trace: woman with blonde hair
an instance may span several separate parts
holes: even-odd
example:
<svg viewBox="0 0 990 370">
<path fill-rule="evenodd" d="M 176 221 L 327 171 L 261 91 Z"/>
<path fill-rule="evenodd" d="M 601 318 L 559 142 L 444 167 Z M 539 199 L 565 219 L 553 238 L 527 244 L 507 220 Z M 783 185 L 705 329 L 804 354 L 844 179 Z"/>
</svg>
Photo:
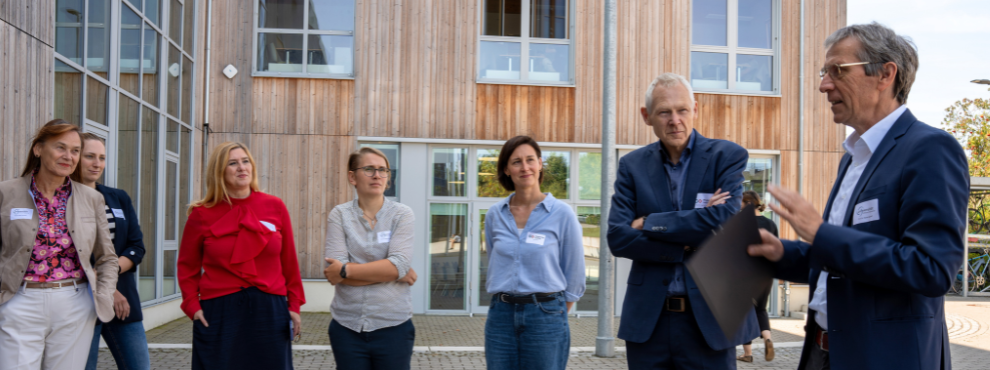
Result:
<svg viewBox="0 0 990 370">
<path fill-rule="evenodd" d="M 109 233 L 103 196 L 97 191 L 68 178 L 78 164 L 82 144 L 79 127 L 59 119 L 46 123 L 36 134 L 27 154 L 28 159 L 20 178 L 0 182 L 0 266 L 0 369 L 83 369 L 90 349 L 96 319 L 110 321 L 113 317 L 113 294 L 117 280 L 118 265 Z"/>
<path fill-rule="evenodd" d="M 410 267 L 413 250 L 414 214 L 408 206 L 387 199 L 384 195 L 391 172 L 387 157 L 377 149 L 365 147 L 351 154 L 348 161 L 348 180 L 356 189 L 357 199 L 338 205 L 329 213 L 325 247 L 327 266 L 324 271 L 329 282 L 335 285 L 335 294 L 331 306 L 332 319 L 328 331 L 337 368 L 345 370 L 401 370 L 410 368 L 415 334 L 412 318 L 411 286 L 416 280 L 416 274 Z"/>
<path fill-rule="evenodd" d="M 300 309 L 305 300 L 289 214 L 281 199 L 259 191 L 255 161 L 244 144 L 226 141 L 212 150 L 205 176 L 207 188 L 204 198 L 190 205 L 178 259 L 178 276 L 183 298 L 181 309 L 194 321 L 192 369 L 292 369 L 291 339 L 299 335 L 301 326 Z"/>
</svg>

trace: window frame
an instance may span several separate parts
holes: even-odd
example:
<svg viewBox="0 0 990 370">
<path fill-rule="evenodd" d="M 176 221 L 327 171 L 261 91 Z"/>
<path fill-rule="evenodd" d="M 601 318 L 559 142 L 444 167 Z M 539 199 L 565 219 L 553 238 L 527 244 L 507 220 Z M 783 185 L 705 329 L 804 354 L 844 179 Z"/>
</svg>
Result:
<svg viewBox="0 0 990 370">
<path fill-rule="evenodd" d="M 530 36 L 530 17 L 532 6 L 532 0 L 522 0 L 522 9 L 520 21 L 520 37 L 506 36 L 487 36 L 483 34 L 484 22 L 485 0 L 478 0 L 478 19 L 477 30 L 478 40 L 476 50 L 476 83 L 483 84 L 522 85 L 570 87 L 576 86 L 575 75 L 575 24 L 576 14 L 574 0 L 565 0 L 567 5 L 567 38 L 562 39 L 539 38 Z M 481 72 L 481 63 L 482 43 L 487 41 L 496 42 L 510 42 L 520 44 L 520 65 L 524 64 L 529 58 L 529 44 L 547 44 L 568 45 L 568 80 L 557 82 L 529 80 L 527 68 L 520 68 L 520 79 L 516 80 L 506 79 L 493 79 L 483 78 Z"/>
<path fill-rule="evenodd" d="M 688 32 L 690 47 L 688 58 L 690 70 L 692 58 L 691 53 L 696 52 L 703 52 L 723 54 L 728 55 L 727 88 L 723 89 L 701 88 L 692 86 L 693 92 L 738 95 L 781 96 L 780 86 L 781 70 L 781 32 L 782 10 L 781 0 L 771 0 L 772 34 L 771 49 L 765 49 L 742 47 L 738 47 L 739 0 L 726 0 L 727 10 L 727 35 L 726 46 L 697 45 L 693 44 L 693 34 L 694 26 L 693 19 L 694 1 L 692 0 L 688 17 L 690 24 Z M 769 91 L 744 90 L 735 88 L 737 59 L 739 55 L 772 56 L 771 76 L 773 89 Z M 688 76 L 690 80 L 691 73 L 689 71 Z"/>
<path fill-rule="evenodd" d="M 350 74 L 316 74 L 307 72 L 309 64 L 304 54 L 302 61 L 302 72 L 275 72 L 258 70 L 258 37 L 260 33 L 290 34 L 301 35 L 303 40 L 302 49 L 308 51 L 309 35 L 350 36 L 352 39 L 352 46 L 356 38 L 358 26 L 357 22 L 358 0 L 351 0 L 354 5 L 354 31 L 326 30 L 312 30 L 308 29 L 310 17 L 309 18 L 310 0 L 304 1 L 303 16 L 303 27 L 299 29 L 269 28 L 259 27 L 259 0 L 253 0 L 253 21 L 251 67 L 251 76 L 256 77 L 306 78 L 329 79 L 348 79 L 353 80 L 357 74 L 356 57 L 354 51 L 358 48 L 352 47 L 351 60 L 352 69 Z"/>
</svg>

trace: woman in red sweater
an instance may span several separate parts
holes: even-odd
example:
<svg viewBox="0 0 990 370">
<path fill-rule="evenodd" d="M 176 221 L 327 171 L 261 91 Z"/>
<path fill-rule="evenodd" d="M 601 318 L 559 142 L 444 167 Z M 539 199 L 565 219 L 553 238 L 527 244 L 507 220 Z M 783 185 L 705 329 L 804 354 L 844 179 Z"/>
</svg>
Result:
<svg viewBox="0 0 990 370">
<path fill-rule="evenodd" d="M 226 142 L 216 147 L 210 157 L 206 177 L 207 188 L 205 198 L 191 205 L 179 252 L 178 264 L 179 284 L 183 294 L 182 310 L 194 321 L 192 369 L 292 369 L 291 339 L 299 334 L 301 326 L 299 311 L 305 300 L 289 214 L 281 199 L 259 191 L 254 159 L 242 143 Z"/>
</svg>

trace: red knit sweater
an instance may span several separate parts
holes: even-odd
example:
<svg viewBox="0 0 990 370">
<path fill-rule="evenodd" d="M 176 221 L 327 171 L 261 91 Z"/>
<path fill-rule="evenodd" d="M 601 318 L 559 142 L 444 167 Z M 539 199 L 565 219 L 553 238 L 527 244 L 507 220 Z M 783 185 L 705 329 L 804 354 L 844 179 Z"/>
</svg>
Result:
<svg viewBox="0 0 990 370">
<path fill-rule="evenodd" d="M 289 214 L 280 198 L 260 192 L 254 192 L 246 199 L 231 199 L 232 204 L 221 202 L 213 207 L 195 207 L 189 216 L 183 234 L 178 259 L 178 277 L 183 299 L 181 309 L 191 318 L 201 308 L 200 301 L 234 293 L 244 288 L 253 286 L 269 294 L 288 296 L 288 309 L 298 313 L 305 300 Z"/>
</svg>

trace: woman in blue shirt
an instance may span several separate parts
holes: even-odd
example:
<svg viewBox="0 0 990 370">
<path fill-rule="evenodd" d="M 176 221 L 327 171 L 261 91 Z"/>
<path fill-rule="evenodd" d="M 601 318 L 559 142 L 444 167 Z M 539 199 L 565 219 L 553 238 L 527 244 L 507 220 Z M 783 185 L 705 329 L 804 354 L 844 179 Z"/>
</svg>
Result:
<svg viewBox="0 0 990 370">
<path fill-rule="evenodd" d="M 542 193 L 540 188 L 543 178 L 543 164 L 539 145 L 529 136 L 518 136 L 507 141 L 501 150 L 497 164 L 497 178 L 504 189 L 515 192 L 489 209 L 485 221 L 485 236 L 489 251 L 486 291 L 493 293 L 485 329 L 485 350 L 488 369 L 565 369 L 570 349 L 570 338 L 567 313 L 585 292 L 585 269 L 581 227 L 575 214 L 569 205 L 556 199 L 549 193 Z"/>
</svg>

